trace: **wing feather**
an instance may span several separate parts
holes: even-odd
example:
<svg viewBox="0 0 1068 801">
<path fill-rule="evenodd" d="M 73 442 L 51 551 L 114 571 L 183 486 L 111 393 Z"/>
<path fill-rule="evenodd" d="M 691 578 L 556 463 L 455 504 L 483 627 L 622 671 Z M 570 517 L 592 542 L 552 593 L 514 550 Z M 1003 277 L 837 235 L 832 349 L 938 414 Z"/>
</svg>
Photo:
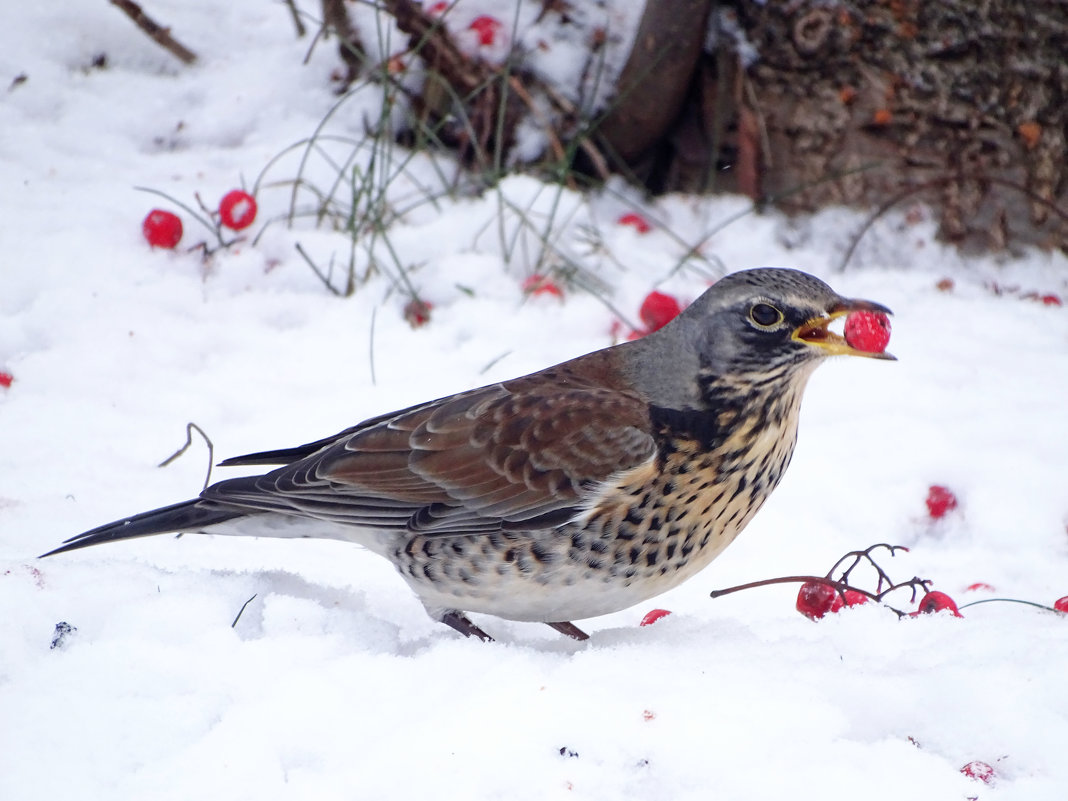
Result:
<svg viewBox="0 0 1068 801">
<path fill-rule="evenodd" d="M 585 494 L 615 473 L 642 464 L 656 455 L 647 402 L 606 378 L 603 351 L 515 381 L 493 385 L 382 416 L 342 432 L 338 437 L 276 454 L 303 454 L 298 460 L 255 479 L 227 480 L 207 489 L 204 496 L 227 503 L 324 518 L 338 522 L 429 533 L 484 532 L 513 529 L 534 520 L 555 525 L 581 509 Z"/>
</svg>

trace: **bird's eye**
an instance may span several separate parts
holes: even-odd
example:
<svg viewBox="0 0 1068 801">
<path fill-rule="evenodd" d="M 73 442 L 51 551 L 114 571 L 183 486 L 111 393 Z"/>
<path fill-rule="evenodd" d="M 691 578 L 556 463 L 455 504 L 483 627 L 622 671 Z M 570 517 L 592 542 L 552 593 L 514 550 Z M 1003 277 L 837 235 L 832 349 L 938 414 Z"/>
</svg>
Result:
<svg viewBox="0 0 1068 801">
<path fill-rule="evenodd" d="M 760 327 L 768 328 L 776 325 L 784 319 L 784 316 L 780 310 L 769 304 L 761 302 L 754 305 L 750 310 L 750 319 Z"/>
</svg>

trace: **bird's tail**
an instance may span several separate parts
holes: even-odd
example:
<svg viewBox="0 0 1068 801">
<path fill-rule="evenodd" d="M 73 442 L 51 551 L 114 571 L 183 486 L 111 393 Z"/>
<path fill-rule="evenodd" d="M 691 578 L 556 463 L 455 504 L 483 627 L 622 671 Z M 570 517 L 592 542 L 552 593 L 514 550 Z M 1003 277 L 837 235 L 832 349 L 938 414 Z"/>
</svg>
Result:
<svg viewBox="0 0 1068 801">
<path fill-rule="evenodd" d="M 41 555 L 45 557 L 102 543 L 172 532 L 191 532 L 241 516 L 248 512 L 232 509 L 227 509 L 201 499 L 195 499 L 139 514 L 101 526 L 68 539 L 60 547 Z"/>
</svg>

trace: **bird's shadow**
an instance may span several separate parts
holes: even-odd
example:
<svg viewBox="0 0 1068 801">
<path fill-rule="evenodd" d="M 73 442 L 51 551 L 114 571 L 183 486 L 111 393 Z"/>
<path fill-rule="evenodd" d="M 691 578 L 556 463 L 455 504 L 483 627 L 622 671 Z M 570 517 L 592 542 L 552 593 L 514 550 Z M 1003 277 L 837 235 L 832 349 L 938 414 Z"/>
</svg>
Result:
<svg viewBox="0 0 1068 801">
<path fill-rule="evenodd" d="M 412 657 L 453 642 L 459 642 L 473 649 L 500 647 L 529 648 L 543 653 L 576 654 L 598 646 L 632 643 L 636 635 L 632 629 L 624 627 L 593 630 L 588 641 L 578 641 L 559 634 L 540 624 L 508 621 L 490 616 L 477 616 L 492 633 L 495 642 L 482 643 L 472 638 L 465 640 L 445 626 L 428 618 L 412 597 L 412 610 L 397 609 L 399 622 L 383 618 L 377 605 L 369 604 L 367 593 L 361 589 L 322 585 L 285 570 L 212 571 L 213 575 L 230 580 L 240 579 L 255 592 L 236 609 L 233 627 L 241 638 L 249 640 L 274 636 L 277 630 L 276 613 L 271 610 L 272 604 L 284 598 L 310 602 L 325 611 L 326 615 L 309 612 L 306 620 L 293 619 L 288 627 L 310 633 L 338 634 L 352 641 L 354 649 Z M 299 615 L 300 610 L 288 610 Z"/>
</svg>

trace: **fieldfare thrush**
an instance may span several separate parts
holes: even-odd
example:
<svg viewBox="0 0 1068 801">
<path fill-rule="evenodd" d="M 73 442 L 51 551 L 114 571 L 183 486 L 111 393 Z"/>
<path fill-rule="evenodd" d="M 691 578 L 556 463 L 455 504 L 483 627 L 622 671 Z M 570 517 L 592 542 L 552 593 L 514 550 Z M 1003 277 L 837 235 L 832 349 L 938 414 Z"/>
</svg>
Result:
<svg viewBox="0 0 1068 801">
<path fill-rule="evenodd" d="M 468 636 L 490 639 L 465 613 L 475 612 L 513 620 L 542 622 L 579 640 L 587 636 L 569 621 L 616 612 L 669 590 L 699 572 L 739 534 L 780 481 L 794 451 L 802 392 L 813 369 L 827 356 L 841 353 L 893 360 L 889 354 L 860 352 L 827 328 L 831 321 L 857 310 L 888 313 L 889 309 L 869 301 L 842 298 L 818 278 L 790 269 L 757 269 L 733 273 L 718 281 L 669 324 L 643 338 L 609 347 L 534 373 L 375 417 L 335 435 L 306 445 L 227 459 L 223 466 L 282 465 L 264 474 L 219 481 L 194 499 L 113 522 L 72 538 L 48 555 L 112 541 L 170 532 L 237 533 L 257 536 L 334 538 L 360 544 L 391 561 L 433 618 Z"/>
</svg>

